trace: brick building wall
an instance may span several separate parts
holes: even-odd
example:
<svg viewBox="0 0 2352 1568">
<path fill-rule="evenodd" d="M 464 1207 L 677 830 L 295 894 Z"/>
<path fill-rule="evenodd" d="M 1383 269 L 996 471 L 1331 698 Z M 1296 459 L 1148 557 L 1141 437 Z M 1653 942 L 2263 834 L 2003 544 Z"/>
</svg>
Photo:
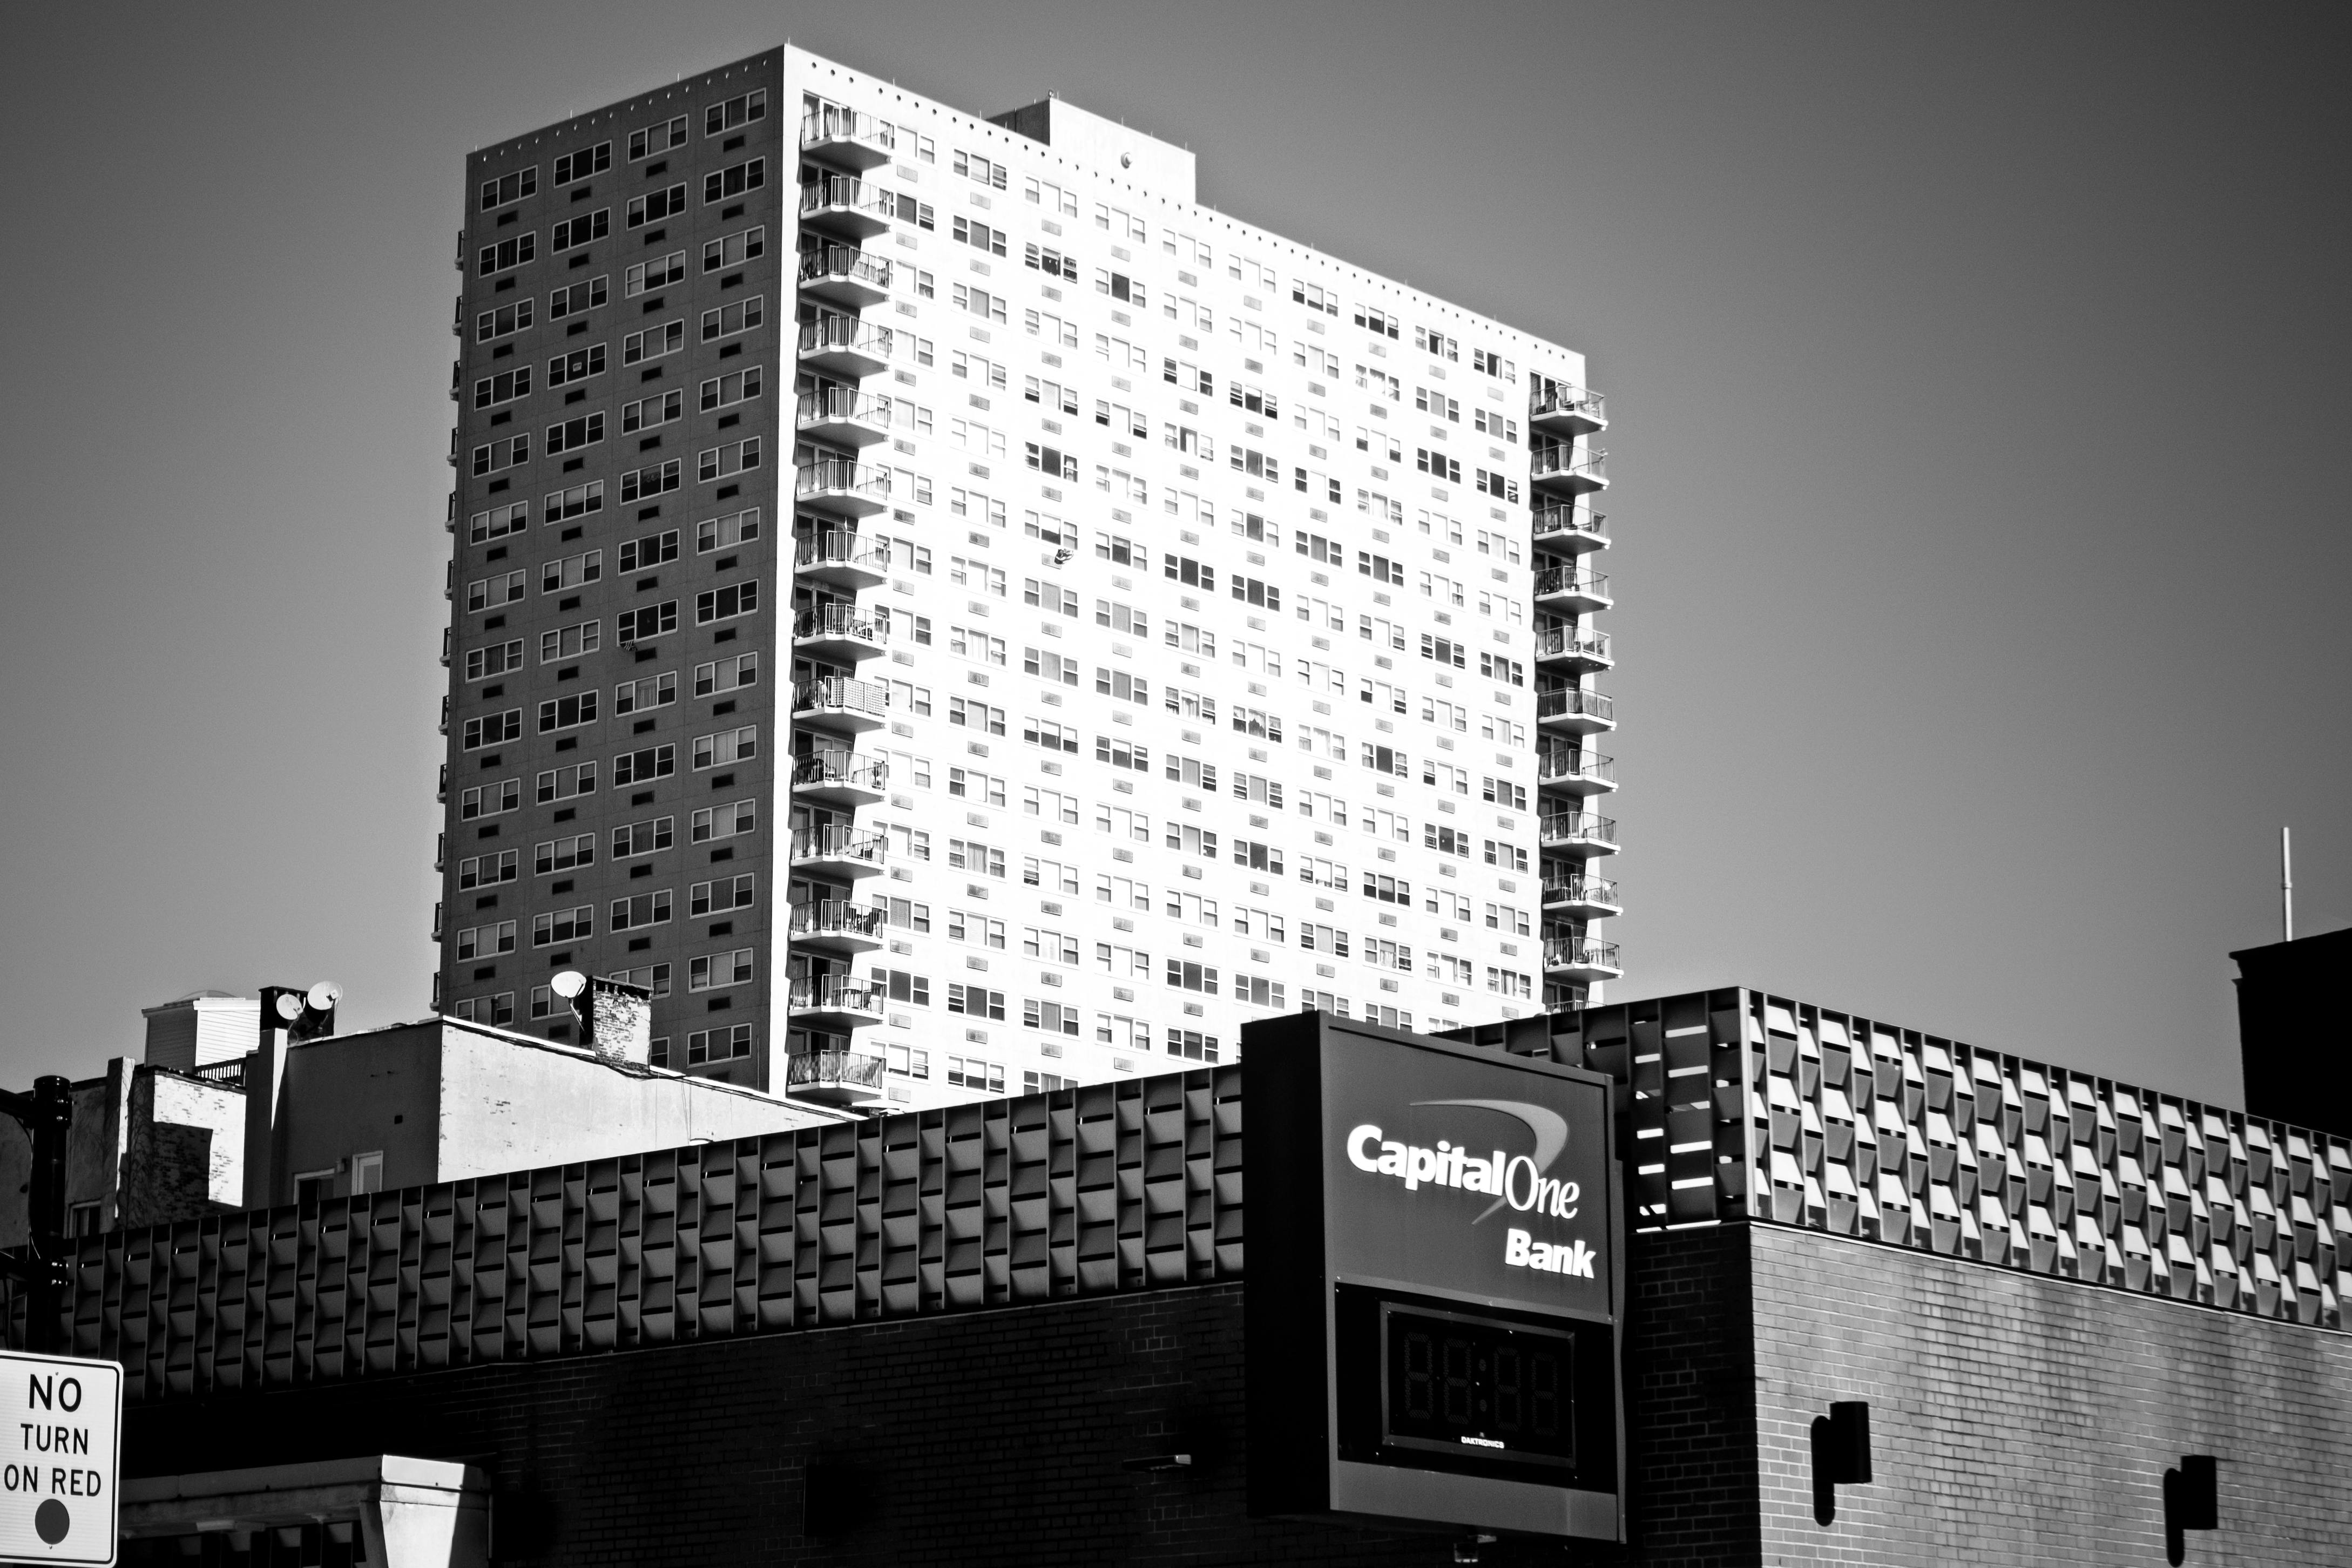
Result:
<svg viewBox="0 0 2352 1568">
<path fill-rule="evenodd" d="M 127 1474 L 148 1475 L 385 1452 L 474 1460 L 493 1473 L 506 1562 L 520 1563 L 1444 1563 L 1448 1542 L 1246 1517 L 1241 1286 L 1227 1281 L 1006 1309 L 236 1394 L 158 1397 L 128 1411 Z M 2284 1564 L 2352 1561 L 2352 1337 L 1779 1226 L 1735 1225 L 1633 1237 L 1625 1360 L 1633 1547 L 1489 1547 L 1488 1563 L 1667 1564 L 2161 1563 L 2156 1478 L 2184 1451 L 2221 1455 L 2223 1531 L 2191 1539 L 2191 1562 Z M 1812 1521 L 1808 1423 L 1835 1398 L 1871 1402 L 1876 1482 L 1842 1491 L 1833 1526 Z M 812 1538 L 802 1531 L 811 1468 L 849 1523 Z M 1195 1458 L 1183 1470 L 1128 1469 L 1125 1462 L 1179 1451 Z"/>
<path fill-rule="evenodd" d="M 2278 1567 L 2352 1563 L 2352 1336 L 1779 1226 L 1745 1227 L 1751 1286 L 1762 1562 L 1769 1563 L 1999 1563 L 2028 1568 L 2164 1562 L 2161 1474 L 2188 1452 L 2219 1456 L 2221 1530 L 2189 1536 L 2189 1563 Z M 1840 1490 L 1834 1524 L 1814 1522 L 1809 1423 L 1833 1400 L 1870 1402 L 1874 1484 Z"/>
</svg>

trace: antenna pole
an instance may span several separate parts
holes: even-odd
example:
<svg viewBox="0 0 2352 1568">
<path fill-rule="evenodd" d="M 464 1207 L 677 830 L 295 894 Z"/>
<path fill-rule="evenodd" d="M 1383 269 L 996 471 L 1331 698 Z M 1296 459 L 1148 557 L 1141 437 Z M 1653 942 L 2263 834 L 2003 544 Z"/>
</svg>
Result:
<svg viewBox="0 0 2352 1568">
<path fill-rule="evenodd" d="M 2294 938 L 2293 888 L 2291 863 L 2291 845 L 2290 829 L 2283 825 L 2281 837 L 2283 941 L 2292 942 Z"/>
</svg>

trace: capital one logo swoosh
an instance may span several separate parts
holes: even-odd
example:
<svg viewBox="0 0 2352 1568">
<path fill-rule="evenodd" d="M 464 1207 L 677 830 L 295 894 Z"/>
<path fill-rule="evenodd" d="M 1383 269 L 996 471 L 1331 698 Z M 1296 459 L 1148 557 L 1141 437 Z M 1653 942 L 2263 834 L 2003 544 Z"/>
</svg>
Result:
<svg viewBox="0 0 2352 1568">
<path fill-rule="evenodd" d="M 1526 1102 L 1480 1098 L 1413 1101 L 1413 1107 L 1462 1107 L 1486 1110 L 1511 1117 L 1528 1128 L 1533 1139 L 1533 1152 L 1510 1157 L 1496 1149 L 1490 1160 L 1442 1139 L 1433 1150 L 1384 1138 L 1381 1128 L 1370 1123 L 1358 1124 L 1346 1137 L 1349 1162 L 1361 1171 L 1402 1178 L 1409 1191 L 1426 1184 L 1494 1194 L 1494 1201 L 1471 1221 L 1476 1225 L 1507 1205 L 1519 1213 L 1536 1212 L 1560 1218 L 1575 1218 L 1580 1195 L 1580 1184 L 1547 1174 L 1570 1142 L 1566 1120 L 1548 1108 Z"/>
</svg>

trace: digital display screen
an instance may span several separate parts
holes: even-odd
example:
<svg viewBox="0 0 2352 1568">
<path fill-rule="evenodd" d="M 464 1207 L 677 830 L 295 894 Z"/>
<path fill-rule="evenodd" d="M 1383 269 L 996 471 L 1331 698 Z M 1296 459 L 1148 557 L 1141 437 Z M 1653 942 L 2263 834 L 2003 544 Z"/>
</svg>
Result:
<svg viewBox="0 0 2352 1568">
<path fill-rule="evenodd" d="M 1384 1382 L 1381 1446 L 1570 1469 L 1576 1468 L 1575 1333 L 1383 1301 L 1379 1314 Z"/>
</svg>

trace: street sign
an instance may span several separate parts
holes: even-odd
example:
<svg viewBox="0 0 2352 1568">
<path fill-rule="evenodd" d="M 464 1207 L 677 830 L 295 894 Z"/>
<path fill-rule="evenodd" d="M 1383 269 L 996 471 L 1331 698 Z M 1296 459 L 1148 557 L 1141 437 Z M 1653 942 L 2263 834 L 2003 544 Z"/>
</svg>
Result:
<svg viewBox="0 0 2352 1568">
<path fill-rule="evenodd" d="M 118 1553 L 121 1369 L 114 1363 L 0 1352 L 0 1561 L 112 1567 Z"/>
</svg>

